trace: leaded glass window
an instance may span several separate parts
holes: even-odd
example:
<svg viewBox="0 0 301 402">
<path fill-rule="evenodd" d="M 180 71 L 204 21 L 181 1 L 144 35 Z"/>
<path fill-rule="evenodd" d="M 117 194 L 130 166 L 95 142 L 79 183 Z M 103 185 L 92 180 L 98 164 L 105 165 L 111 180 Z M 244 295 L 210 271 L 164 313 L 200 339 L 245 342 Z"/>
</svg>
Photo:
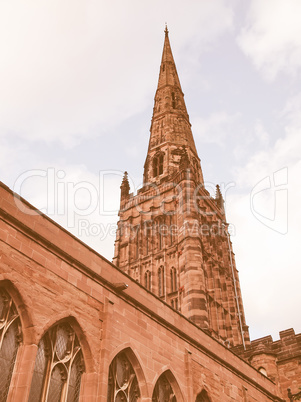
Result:
<svg viewBox="0 0 301 402">
<path fill-rule="evenodd" d="M 81 377 L 84 367 L 81 348 L 75 332 L 68 323 L 61 323 L 52 328 L 44 335 L 39 344 L 35 364 L 31 387 L 30 391 L 29 402 L 76 402 L 79 400 Z"/>
<path fill-rule="evenodd" d="M 172 388 L 168 380 L 164 374 L 162 374 L 159 378 L 154 389 L 153 395 L 152 398 L 152 402 L 177 402 L 177 400 Z"/>
<path fill-rule="evenodd" d="M 7 398 L 8 393 L 19 344 L 21 340 L 21 327 L 19 315 L 13 302 L 11 297 L 4 289 L 0 288 L 0 375 L 0 402 L 5 402 Z"/>
<path fill-rule="evenodd" d="M 107 402 L 135 402 L 140 401 L 140 391 L 136 375 L 134 370 L 132 366 L 125 353 L 119 353 L 112 362 L 109 369 L 108 391 Z"/>
</svg>

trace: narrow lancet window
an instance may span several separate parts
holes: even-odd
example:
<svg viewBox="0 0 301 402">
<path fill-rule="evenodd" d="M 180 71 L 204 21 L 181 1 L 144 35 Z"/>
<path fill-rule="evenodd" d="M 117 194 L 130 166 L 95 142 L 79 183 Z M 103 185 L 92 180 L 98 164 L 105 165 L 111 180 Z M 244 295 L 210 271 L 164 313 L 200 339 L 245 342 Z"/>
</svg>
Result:
<svg viewBox="0 0 301 402">
<path fill-rule="evenodd" d="M 177 290 L 177 272 L 176 268 L 172 267 L 170 271 L 171 288 L 171 292 L 176 292 Z"/>
<path fill-rule="evenodd" d="M 160 266 L 158 270 L 158 293 L 159 297 L 161 297 L 165 295 L 165 289 L 164 272 L 164 267 L 162 266 Z"/>
<path fill-rule="evenodd" d="M 161 154 L 155 156 L 153 159 L 153 177 L 157 177 L 159 175 L 163 174 L 164 156 L 164 154 L 163 153 L 159 153 Z"/>
<path fill-rule="evenodd" d="M 151 273 L 148 269 L 145 273 L 145 288 L 150 291 L 151 291 Z"/>
<path fill-rule="evenodd" d="M 0 374 L 0 402 L 6 402 L 14 367 L 18 348 L 22 337 L 20 320 L 19 315 L 13 302 L 11 297 L 4 289 L 0 288 Z"/>
</svg>

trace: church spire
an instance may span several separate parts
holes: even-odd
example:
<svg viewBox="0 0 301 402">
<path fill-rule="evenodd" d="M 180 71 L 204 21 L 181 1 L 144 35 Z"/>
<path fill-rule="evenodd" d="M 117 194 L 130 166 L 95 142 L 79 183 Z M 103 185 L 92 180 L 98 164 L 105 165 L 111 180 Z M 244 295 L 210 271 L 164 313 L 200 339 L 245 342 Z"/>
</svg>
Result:
<svg viewBox="0 0 301 402">
<path fill-rule="evenodd" d="M 158 83 L 155 98 L 150 133 L 149 147 L 145 165 L 144 176 L 144 183 L 157 181 L 158 177 L 163 178 L 179 171 L 179 165 L 183 147 L 187 150 L 187 154 L 189 162 L 187 165 L 197 171 L 197 179 L 203 182 L 201 169 L 191 129 L 191 125 L 189 119 L 180 82 L 177 71 L 170 44 L 167 26 L 165 27 L 165 36 Z M 156 167 L 160 164 L 160 169 Z"/>
<path fill-rule="evenodd" d="M 169 38 L 167 26 L 166 25 L 165 32 L 165 38 L 162 56 L 160 70 L 158 85 L 157 90 L 166 86 L 169 85 L 176 87 L 180 90 L 183 96 L 181 87 L 176 68 L 171 48 Z"/>
<path fill-rule="evenodd" d="M 248 336 L 248 329 L 245 323 L 237 272 L 229 238 L 219 229 L 228 227 L 223 208 L 223 199 L 219 186 L 214 200 L 205 188 L 200 163 L 195 146 L 182 91 L 171 49 L 167 28 L 166 27 L 162 58 L 151 126 L 149 147 L 144 168 L 144 183 L 135 196 L 131 192 L 126 172 L 121 187 L 121 201 L 118 226 L 116 237 L 114 263 L 121 269 L 197 325 L 207 330 L 218 339 L 233 346 L 249 341 Z"/>
</svg>

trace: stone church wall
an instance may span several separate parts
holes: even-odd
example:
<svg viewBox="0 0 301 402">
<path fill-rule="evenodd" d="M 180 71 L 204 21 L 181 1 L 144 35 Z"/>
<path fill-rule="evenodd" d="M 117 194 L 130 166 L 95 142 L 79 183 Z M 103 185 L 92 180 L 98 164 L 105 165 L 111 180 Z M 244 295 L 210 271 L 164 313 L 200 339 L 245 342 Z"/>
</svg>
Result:
<svg viewBox="0 0 301 402">
<path fill-rule="evenodd" d="M 38 345 L 42 336 L 54 325 L 60 322 L 68 322 L 77 335 L 83 354 L 84 366 L 80 390 L 80 401 L 107 401 L 109 367 L 114 358 L 123 351 L 135 371 L 140 391 L 140 401 L 151 401 L 156 383 L 160 375 L 164 373 L 172 388 L 176 401 L 194 402 L 204 389 L 210 401 L 281 401 L 278 390 L 274 383 L 158 298 L 152 294 L 101 256 L 24 201 L 19 199 L 4 185 L 0 183 L 0 285 L 11 297 L 20 316 L 22 333 L 8 393 L 8 401 L 28 401 Z M 129 285 L 125 290 L 123 284 Z"/>
<path fill-rule="evenodd" d="M 232 349 L 240 356 L 250 362 L 252 366 L 266 374 L 271 379 L 278 384 L 283 395 L 286 396 L 289 388 L 294 395 L 299 394 L 301 381 L 301 334 L 295 334 L 295 332 L 292 328 L 280 332 L 280 340 L 273 341 L 272 336 L 267 336 L 252 341 L 250 347 L 244 351 L 241 346 Z"/>
</svg>

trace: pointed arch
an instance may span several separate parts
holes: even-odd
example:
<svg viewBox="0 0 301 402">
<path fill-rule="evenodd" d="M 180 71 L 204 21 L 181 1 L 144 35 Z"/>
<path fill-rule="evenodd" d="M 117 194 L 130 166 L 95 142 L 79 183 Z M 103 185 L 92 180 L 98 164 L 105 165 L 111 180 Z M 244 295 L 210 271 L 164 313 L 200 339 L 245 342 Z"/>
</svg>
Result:
<svg viewBox="0 0 301 402">
<path fill-rule="evenodd" d="M 153 390 L 152 397 L 152 402 L 164 402 L 167 400 L 171 402 L 184 402 L 184 398 L 177 381 L 170 369 L 167 369 L 161 374 L 157 380 Z"/>
<path fill-rule="evenodd" d="M 20 316 L 13 299 L 9 292 L 2 286 L 0 289 L 0 374 L 1 372 L 0 381 L 0 400 L 4 402 L 7 398 L 16 361 L 18 349 L 22 340 L 22 330 Z"/>
<path fill-rule="evenodd" d="M 87 339 L 86 332 L 83 328 L 85 327 L 80 324 L 76 317 L 73 316 L 71 311 L 65 311 L 59 314 L 58 314 L 47 322 L 42 329 L 38 341 L 36 341 L 36 345 L 40 340 L 46 333 L 50 329 L 54 326 L 63 322 L 69 323 L 73 329 L 81 345 L 81 349 L 82 351 L 85 364 L 85 372 L 90 373 L 95 371 L 95 360 L 92 353 L 90 346 Z"/>
<path fill-rule="evenodd" d="M 204 388 L 197 396 L 195 402 L 211 402 L 211 398 L 210 400 L 208 393 Z"/>
<path fill-rule="evenodd" d="M 20 318 L 22 330 L 22 340 L 23 344 L 34 344 L 36 335 L 35 328 L 30 311 L 26 302 L 26 296 L 21 295 L 19 289 L 15 286 L 13 282 L 8 279 L 3 279 L 5 280 L 0 280 L 0 288 L 3 288 L 11 297 L 18 312 Z"/>
<path fill-rule="evenodd" d="M 133 351 L 131 347 L 124 347 L 118 350 L 111 362 L 109 370 L 107 402 L 113 402 L 121 400 L 134 402 L 139 401 L 143 398 L 148 397 L 148 392 L 145 377 L 140 363 L 136 355 Z"/>
<path fill-rule="evenodd" d="M 148 270 L 147 269 L 144 275 L 144 285 L 147 290 L 151 291 L 151 272 Z"/>
<path fill-rule="evenodd" d="M 81 378 L 85 368 L 82 347 L 70 318 L 58 322 L 47 330 L 39 342 L 32 379 L 28 402 L 52 400 L 61 400 L 62 397 L 70 402 L 77 402 L 79 398 L 81 386 Z"/>
</svg>

